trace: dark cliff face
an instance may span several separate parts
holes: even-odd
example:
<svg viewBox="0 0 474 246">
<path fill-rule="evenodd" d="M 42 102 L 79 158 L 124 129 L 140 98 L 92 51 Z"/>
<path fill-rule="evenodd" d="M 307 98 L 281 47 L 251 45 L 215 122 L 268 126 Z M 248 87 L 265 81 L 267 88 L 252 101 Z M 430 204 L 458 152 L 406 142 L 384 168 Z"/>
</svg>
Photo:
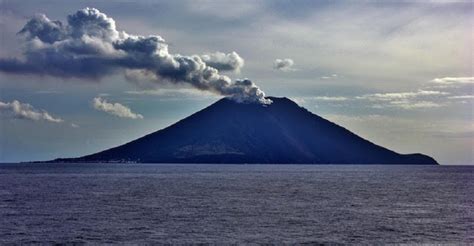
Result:
<svg viewBox="0 0 474 246">
<path fill-rule="evenodd" d="M 272 105 L 249 104 L 237 103 L 228 99 L 222 99 L 208 107 L 178 122 L 171 126 L 115 148 L 79 158 L 59 159 L 55 161 L 78 162 L 125 162 L 129 161 L 148 163 L 264 163 L 351 164 L 437 164 L 433 158 L 420 154 L 402 155 L 374 144 L 333 123 L 313 114 L 287 98 L 278 98 L 270 97 L 273 101 Z"/>
</svg>

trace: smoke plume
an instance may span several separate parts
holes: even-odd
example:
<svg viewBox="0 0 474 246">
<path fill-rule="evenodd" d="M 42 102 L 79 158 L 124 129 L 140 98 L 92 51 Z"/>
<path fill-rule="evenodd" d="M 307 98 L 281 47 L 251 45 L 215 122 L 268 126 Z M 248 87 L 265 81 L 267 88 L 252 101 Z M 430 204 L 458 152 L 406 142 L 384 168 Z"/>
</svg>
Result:
<svg viewBox="0 0 474 246">
<path fill-rule="evenodd" d="M 239 71 L 245 62 L 235 51 L 228 54 L 220 52 L 202 55 L 194 55 L 188 56 L 170 53 L 167 44 L 163 38 L 157 35 L 147 37 L 129 34 L 123 31 L 118 31 L 114 20 L 95 8 L 85 8 L 67 17 L 67 23 L 51 20 L 44 15 L 38 15 L 29 20 L 19 33 L 25 40 L 25 50 L 21 58 L 0 58 L 0 70 L 7 73 L 45 75 L 65 78 L 98 79 L 113 73 L 124 72 L 126 78 L 143 79 L 157 83 L 164 81 L 179 84 L 188 84 L 200 90 L 210 91 L 233 99 L 239 102 L 257 102 L 267 104 L 272 102 L 265 98 L 264 92 L 254 83 L 248 79 L 232 81 L 228 76 L 222 75 L 218 71 Z"/>
</svg>

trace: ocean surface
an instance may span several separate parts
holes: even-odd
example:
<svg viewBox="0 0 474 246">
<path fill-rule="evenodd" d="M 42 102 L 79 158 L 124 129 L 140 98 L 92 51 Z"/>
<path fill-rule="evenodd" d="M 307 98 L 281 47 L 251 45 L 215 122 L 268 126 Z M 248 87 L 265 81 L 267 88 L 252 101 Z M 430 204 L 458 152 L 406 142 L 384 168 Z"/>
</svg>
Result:
<svg viewBox="0 0 474 246">
<path fill-rule="evenodd" d="M 474 243 L 474 167 L 462 166 L 442 166 L 278 165 L 226 165 L 90 164 L 0 164 L 0 244 L 11 243 L 173 243 L 235 243 L 239 244 L 260 243 L 342 243 L 346 244 L 363 243 L 377 244 L 394 243 Z"/>
</svg>

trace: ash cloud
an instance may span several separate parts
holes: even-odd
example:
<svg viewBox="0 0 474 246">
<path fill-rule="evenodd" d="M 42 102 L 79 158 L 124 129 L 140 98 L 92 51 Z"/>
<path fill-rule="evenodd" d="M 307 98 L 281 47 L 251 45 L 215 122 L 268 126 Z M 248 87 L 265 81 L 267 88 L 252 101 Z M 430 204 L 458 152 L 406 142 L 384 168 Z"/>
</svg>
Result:
<svg viewBox="0 0 474 246">
<path fill-rule="evenodd" d="M 18 34 L 22 36 L 25 42 L 23 56 L 19 58 L 0 58 L 0 71 L 8 73 L 43 75 L 65 78 L 96 79 L 118 72 L 124 72 L 127 79 L 137 79 L 151 81 L 155 83 L 166 82 L 178 84 L 186 84 L 198 89 L 208 91 L 229 97 L 239 102 L 257 102 L 267 104 L 272 102 L 265 98 L 264 92 L 253 82 L 247 79 L 233 81 L 227 76 L 220 74 L 219 71 L 239 71 L 244 64 L 244 60 L 235 52 L 227 54 L 219 52 L 202 55 L 194 55 L 188 56 L 170 53 L 167 44 L 163 38 L 157 35 L 147 37 L 129 34 L 123 31 L 118 31 L 114 20 L 95 8 L 86 8 L 68 16 L 67 23 L 50 20 L 46 15 L 38 15 L 29 20 Z"/>
</svg>

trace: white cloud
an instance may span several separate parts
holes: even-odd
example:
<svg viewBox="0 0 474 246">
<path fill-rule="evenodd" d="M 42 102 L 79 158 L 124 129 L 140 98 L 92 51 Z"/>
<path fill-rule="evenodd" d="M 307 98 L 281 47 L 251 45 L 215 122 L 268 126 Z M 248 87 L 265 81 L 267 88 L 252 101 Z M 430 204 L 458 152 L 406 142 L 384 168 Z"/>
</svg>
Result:
<svg viewBox="0 0 474 246">
<path fill-rule="evenodd" d="M 347 101 L 352 99 L 351 97 L 335 96 L 303 96 L 301 97 L 293 97 L 290 99 L 294 101 L 298 104 L 306 104 L 310 102 L 314 102 L 314 101 L 331 103 L 342 102 Z"/>
<path fill-rule="evenodd" d="M 466 95 L 462 86 L 474 84 L 474 77 L 445 77 L 443 78 L 437 78 L 430 81 L 432 83 L 436 84 L 436 86 L 429 85 L 425 85 L 424 89 L 420 89 L 416 91 L 401 92 L 381 93 L 368 94 L 355 97 L 357 99 L 367 100 L 374 103 L 370 106 L 373 108 L 385 108 L 392 107 L 411 110 L 411 109 L 432 108 L 436 108 L 454 104 L 452 100 L 466 100 L 473 99 L 474 95 Z M 470 103 L 467 101 L 457 101 L 454 103 Z"/>
<path fill-rule="evenodd" d="M 36 121 L 42 121 L 40 120 L 56 123 L 60 123 L 64 121 L 64 120 L 60 118 L 56 118 L 50 115 L 47 111 L 43 110 L 36 109 L 31 105 L 26 103 L 22 103 L 17 100 L 13 100 L 12 102 L 0 102 L 0 115 L 4 117 L 18 119 L 24 119 Z"/>
<path fill-rule="evenodd" d="M 445 97 L 452 94 L 450 93 L 442 91 L 428 90 L 421 90 L 416 91 L 381 93 L 367 94 L 359 96 L 317 96 L 297 97 L 293 99 L 299 103 L 306 103 L 309 101 L 330 102 L 348 105 L 347 102 L 356 103 L 354 100 L 361 100 L 362 105 L 366 105 L 368 107 L 381 109 L 384 108 L 395 108 L 411 110 L 425 108 L 436 108 L 445 106 L 449 104 L 446 100 L 447 98 L 460 99 L 469 99 L 465 96 L 457 97 Z"/>
<path fill-rule="evenodd" d="M 409 100 L 400 100 L 398 101 L 391 101 L 390 104 L 396 107 L 404 109 L 409 109 L 430 108 L 435 108 L 444 106 L 444 104 L 442 104 L 430 101 L 418 101 L 414 102 Z"/>
<path fill-rule="evenodd" d="M 462 95 L 458 96 L 453 96 L 447 98 L 451 99 L 474 99 L 474 95 Z"/>
<path fill-rule="evenodd" d="M 201 55 L 201 59 L 209 66 L 213 67 L 219 70 L 220 71 L 233 71 L 238 73 L 244 65 L 244 59 L 241 57 L 235 51 L 227 54 L 222 52 L 221 52 L 208 53 L 208 54 Z"/>
<path fill-rule="evenodd" d="M 474 84 L 474 77 L 445 77 L 443 78 L 436 78 L 431 81 L 432 82 L 438 84 L 450 85 L 459 84 Z"/>
<path fill-rule="evenodd" d="M 143 117 L 141 114 L 133 113 L 130 108 L 127 107 L 119 103 L 110 103 L 106 100 L 100 97 L 97 97 L 93 99 L 93 106 L 96 110 L 101 111 L 123 118 L 139 119 L 143 119 Z"/>
<path fill-rule="evenodd" d="M 341 97 L 337 96 L 338 97 L 326 96 L 316 96 L 318 97 L 313 97 L 314 100 L 325 101 L 345 101 L 349 99 L 350 98 L 345 97 Z"/>
<path fill-rule="evenodd" d="M 358 99 L 365 99 L 373 101 L 387 101 L 399 99 L 403 99 L 420 97 L 425 96 L 438 96 L 447 95 L 450 93 L 441 91 L 423 90 L 417 90 L 419 91 L 411 92 L 406 92 L 386 93 L 382 93 L 368 94 L 361 96 L 355 97 Z"/>
<path fill-rule="evenodd" d="M 336 74 L 332 74 L 329 76 L 322 76 L 321 79 L 333 79 L 338 77 L 338 75 Z"/>
<path fill-rule="evenodd" d="M 276 59 L 273 64 L 273 68 L 277 70 L 286 71 L 294 71 L 294 69 L 292 68 L 294 64 L 294 62 L 293 60 L 289 58 L 284 58 L 286 59 Z"/>
<path fill-rule="evenodd" d="M 368 100 L 369 101 L 377 103 L 371 106 L 373 108 L 383 108 L 392 107 L 409 110 L 425 108 L 435 108 L 444 106 L 447 104 L 442 103 L 440 99 L 445 99 L 444 96 L 451 94 L 443 91 L 425 90 L 417 90 L 419 91 L 406 92 L 384 93 L 380 93 L 368 94 L 361 96 L 356 97 L 356 99 Z"/>
</svg>

